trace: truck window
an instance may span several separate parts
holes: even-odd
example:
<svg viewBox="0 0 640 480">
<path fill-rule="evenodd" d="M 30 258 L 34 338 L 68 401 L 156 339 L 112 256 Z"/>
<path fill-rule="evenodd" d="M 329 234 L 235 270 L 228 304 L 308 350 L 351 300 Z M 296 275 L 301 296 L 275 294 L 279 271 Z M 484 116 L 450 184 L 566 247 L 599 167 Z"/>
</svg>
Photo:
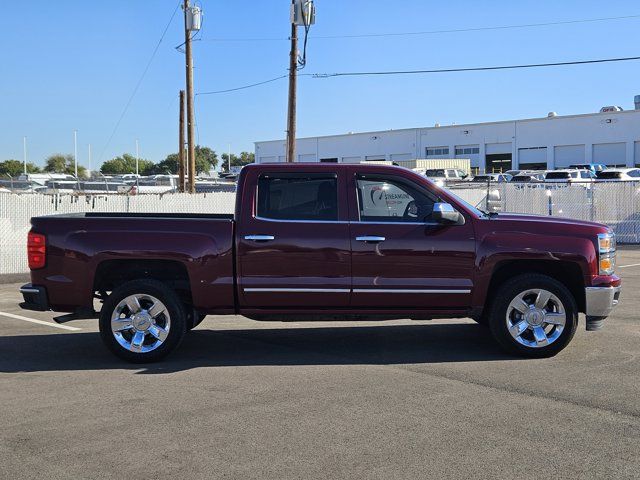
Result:
<svg viewBox="0 0 640 480">
<path fill-rule="evenodd" d="M 358 178 L 357 187 L 360 221 L 383 222 L 400 222 L 423 223 L 429 220 L 433 211 L 433 205 L 436 200 L 423 192 L 403 181 L 386 178 L 372 178 L 367 176 L 366 178 Z"/>
<path fill-rule="evenodd" d="M 258 181 L 258 187 L 257 216 L 264 218 L 282 220 L 320 220 L 325 221 L 338 220 L 337 180 L 335 175 L 308 176 L 303 173 L 296 176 L 284 175 L 262 175 Z"/>
</svg>

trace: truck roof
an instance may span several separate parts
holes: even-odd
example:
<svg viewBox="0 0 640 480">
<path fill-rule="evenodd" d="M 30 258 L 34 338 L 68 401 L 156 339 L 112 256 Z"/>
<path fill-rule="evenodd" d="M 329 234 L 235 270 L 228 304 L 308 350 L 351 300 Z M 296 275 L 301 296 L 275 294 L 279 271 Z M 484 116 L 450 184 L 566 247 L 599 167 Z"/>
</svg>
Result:
<svg viewBox="0 0 640 480">
<path fill-rule="evenodd" d="M 271 163 L 250 164 L 246 166 L 241 170 L 268 169 L 303 169 L 307 170 L 311 168 L 316 169 L 324 169 L 334 171 L 342 169 L 347 169 L 351 167 L 357 167 L 395 170 L 400 169 L 408 171 L 413 171 L 408 168 L 396 165 L 379 164 L 374 162 L 368 163 L 332 163 L 310 162 L 295 162 L 291 163 L 287 162 L 275 162 Z"/>
</svg>

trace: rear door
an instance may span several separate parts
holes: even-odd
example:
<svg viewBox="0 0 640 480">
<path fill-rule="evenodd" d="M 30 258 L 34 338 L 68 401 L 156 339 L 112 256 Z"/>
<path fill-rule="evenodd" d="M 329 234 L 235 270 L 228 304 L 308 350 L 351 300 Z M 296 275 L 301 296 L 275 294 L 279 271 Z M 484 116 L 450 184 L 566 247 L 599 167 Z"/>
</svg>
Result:
<svg viewBox="0 0 640 480">
<path fill-rule="evenodd" d="M 349 187 L 351 205 L 358 205 L 351 217 L 350 231 L 352 254 L 353 289 L 351 306 L 358 307 L 401 309 L 456 309 L 471 306 L 475 255 L 475 242 L 472 222 L 468 220 L 464 225 L 442 225 L 431 222 L 431 215 L 434 203 L 439 200 L 434 192 L 406 177 L 384 173 L 361 174 L 352 169 Z"/>
<path fill-rule="evenodd" d="M 243 217 L 238 222 L 237 245 L 239 288 L 242 306 L 248 308 L 331 308 L 348 306 L 350 296 L 350 253 L 344 175 L 338 177 L 337 170 L 305 168 L 276 170 L 251 173 L 244 186 Z"/>
</svg>

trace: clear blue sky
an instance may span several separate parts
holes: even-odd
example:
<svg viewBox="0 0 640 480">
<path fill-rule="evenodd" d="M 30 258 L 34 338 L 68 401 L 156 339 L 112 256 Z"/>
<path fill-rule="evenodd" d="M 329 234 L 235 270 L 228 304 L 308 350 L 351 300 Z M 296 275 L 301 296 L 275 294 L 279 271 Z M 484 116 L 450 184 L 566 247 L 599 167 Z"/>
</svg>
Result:
<svg viewBox="0 0 640 480">
<path fill-rule="evenodd" d="M 0 62 L 0 159 L 22 159 L 22 137 L 28 136 L 29 160 L 41 165 L 48 154 L 73 152 L 73 130 L 78 129 L 79 161 L 86 165 L 88 143 L 92 144 L 94 164 L 135 148 L 135 138 L 139 138 L 142 157 L 158 161 L 177 149 L 177 96 L 184 83 L 183 55 L 173 48 L 182 42 L 182 11 L 178 11 L 140 88 L 110 144 L 106 145 L 117 121 L 173 11 L 178 0 L 32 1 L 16 3 L 3 2 L 0 18 L 0 39 L 4 47 Z M 531 70 L 372 78 L 299 79 L 298 137 L 372 130 L 545 116 L 551 110 L 564 114 L 591 112 L 611 103 L 632 109 L 633 96 L 640 93 L 640 62 Z M 309 40 L 307 72 L 439 68 L 545 62 L 640 55 L 640 18 L 615 21 L 520 29 L 399 37 Z M 310 35 L 329 35 L 452 29 L 634 15 L 640 14 L 640 5 L 633 1 L 443 1 L 317 0 L 317 22 Z M 201 0 L 205 15 L 200 41 L 194 44 L 196 92 L 231 88 L 285 74 L 288 63 L 288 0 Z M 200 96 L 196 99 L 199 143 L 213 147 L 217 152 L 253 150 L 253 141 L 285 138 L 287 81 L 283 80 L 259 87 L 223 95 Z M 215 42 L 216 38 L 257 38 L 285 38 L 281 40 Z"/>
</svg>

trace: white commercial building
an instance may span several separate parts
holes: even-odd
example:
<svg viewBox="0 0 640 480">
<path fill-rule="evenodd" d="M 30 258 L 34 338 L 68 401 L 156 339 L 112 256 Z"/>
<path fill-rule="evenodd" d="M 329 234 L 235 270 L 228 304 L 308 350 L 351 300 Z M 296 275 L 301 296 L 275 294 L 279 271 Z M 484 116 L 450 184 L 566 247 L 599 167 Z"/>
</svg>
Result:
<svg viewBox="0 0 640 480">
<path fill-rule="evenodd" d="M 551 112 L 547 117 L 517 120 L 393 130 L 303 138 L 297 140 L 297 162 L 339 162 L 356 163 L 364 161 L 398 161 L 416 159 L 470 158 L 472 167 L 485 171 L 516 169 L 555 169 L 579 163 L 600 163 L 612 166 L 640 166 L 640 96 L 635 97 L 635 110 L 622 111 L 619 107 L 606 107 L 597 113 L 561 116 Z M 286 146 L 284 140 L 255 142 L 256 163 L 284 162 Z"/>
</svg>

